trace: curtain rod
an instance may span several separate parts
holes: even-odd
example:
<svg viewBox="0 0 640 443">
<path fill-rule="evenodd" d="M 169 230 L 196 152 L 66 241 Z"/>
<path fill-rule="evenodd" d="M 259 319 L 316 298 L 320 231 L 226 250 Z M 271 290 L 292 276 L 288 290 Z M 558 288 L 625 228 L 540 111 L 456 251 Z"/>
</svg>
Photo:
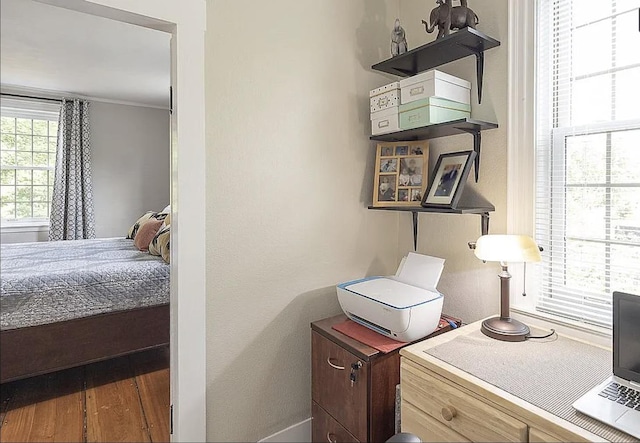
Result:
<svg viewBox="0 0 640 443">
<path fill-rule="evenodd" d="M 0 93 L 0 95 L 5 96 L 11 97 L 24 98 L 40 100 L 52 101 L 61 103 L 62 101 L 61 99 L 42 97 L 34 96 L 17 94 L 5 93 Z"/>
<path fill-rule="evenodd" d="M 164 106 L 153 105 L 146 103 L 141 103 L 107 99 L 97 97 L 81 96 L 69 93 L 68 94 L 70 99 L 86 100 L 92 102 L 97 102 L 128 106 L 132 106 L 165 110 L 170 111 L 170 107 Z M 57 103 L 62 103 L 62 99 L 43 97 L 37 96 L 2 92 L 0 95 L 5 96 L 23 98 L 59 102 Z"/>
</svg>

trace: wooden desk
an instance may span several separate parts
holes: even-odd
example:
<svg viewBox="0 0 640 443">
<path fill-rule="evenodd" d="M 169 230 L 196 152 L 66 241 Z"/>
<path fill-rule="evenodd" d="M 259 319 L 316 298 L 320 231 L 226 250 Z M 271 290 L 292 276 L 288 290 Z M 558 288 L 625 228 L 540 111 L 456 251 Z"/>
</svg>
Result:
<svg viewBox="0 0 640 443">
<path fill-rule="evenodd" d="M 589 425 L 592 432 L 548 411 L 554 409 L 545 404 L 545 409 L 535 405 L 503 389 L 480 378 L 479 373 L 487 379 L 487 367 L 513 374 L 517 386 L 520 381 L 526 386 L 533 371 L 540 369 L 534 364 L 529 371 L 512 372 L 507 364 L 500 365 L 496 349 L 516 349 L 494 344 L 481 334 L 479 321 L 443 335 L 401 349 L 401 413 L 402 431 L 417 434 L 424 442 L 439 441 L 517 441 L 524 442 L 601 441 L 637 441 L 631 437 L 596 421 Z M 444 350 L 452 350 L 456 339 L 467 348 L 477 346 L 481 350 L 470 365 L 463 370 L 428 353 L 438 354 Z M 609 351 L 605 348 L 563 337 L 564 346 L 575 347 L 586 347 L 594 350 L 595 354 L 607 356 Z M 546 352 L 544 357 L 547 361 L 566 357 Z M 583 376 L 577 370 L 572 376 L 578 383 Z M 544 388 L 544 381 L 533 386 L 536 390 Z M 463 352 L 449 359 L 458 362 Z M 541 345 L 530 349 L 548 349 Z M 603 438 L 593 432 L 608 436 Z M 554 378 L 548 377 L 550 385 Z M 513 347 L 519 343 L 508 343 Z"/>
</svg>

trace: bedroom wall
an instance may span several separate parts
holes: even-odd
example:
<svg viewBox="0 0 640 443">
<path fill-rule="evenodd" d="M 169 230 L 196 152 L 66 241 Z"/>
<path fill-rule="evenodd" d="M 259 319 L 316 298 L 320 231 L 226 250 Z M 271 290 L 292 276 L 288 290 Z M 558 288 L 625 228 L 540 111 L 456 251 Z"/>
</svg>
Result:
<svg viewBox="0 0 640 443">
<path fill-rule="evenodd" d="M 439 67 L 441 71 L 466 79 L 472 83 L 471 98 L 471 118 L 499 123 L 499 128 L 482 132 L 482 143 L 479 182 L 475 183 L 471 173 L 467 184 L 496 206 L 495 212 L 490 213 L 489 233 L 506 234 L 507 142 L 508 44 L 508 0 L 484 0 L 469 3 L 469 7 L 479 16 L 478 30 L 500 41 L 501 45 L 485 52 L 482 104 L 478 104 L 476 81 L 475 57 L 471 56 Z M 481 234 L 480 217 L 475 215 L 420 214 L 418 252 L 445 258 L 445 266 L 438 288 L 445 296 L 443 311 L 462 318 L 466 322 L 471 322 L 499 313 L 499 263 L 482 264 L 467 246 L 467 242 L 476 240 Z M 428 20 L 430 12 L 436 5 L 419 0 L 402 0 L 400 4 L 401 23 L 405 29 L 410 49 L 434 40 L 437 33 L 427 34 L 420 20 Z M 430 171 L 432 171 L 439 154 L 472 149 L 472 135 L 460 135 L 430 140 Z M 406 214 L 401 217 L 400 224 L 405 227 L 399 234 L 399 257 L 413 249 L 412 238 L 409 232 L 410 216 Z"/>
<path fill-rule="evenodd" d="M 92 150 L 92 171 L 97 237 L 123 237 L 131 225 L 145 212 L 149 210 L 159 211 L 169 204 L 170 192 L 169 110 L 92 101 L 90 109 L 90 115 Z M 48 226 L 14 228 L 9 232 L 1 232 L 0 243 L 8 243 L 48 241 Z"/>
<path fill-rule="evenodd" d="M 340 313 L 334 285 L 363 276 L 393 273 L 398 265 L 398 214 L 393 212 L 367 210 L 371 200 L 375 145 L 368 140 L 370 132 L 368 91 L 391 81 L 370 69 L 372 64 L 389 56 L 389 36 L 397 13 L 398 1 L 284 0 L 265 2 L 242 0 L 230 2 L 207 2 L 206 64 L 207 224 L 207 441 L 256 441 L 310 417 L 310 322 Z"/>
<path fill-rule="evenodd" d="M 149 210 L 161 211 L 169 202 L 170 186 L 169 110 L 98 102 L 91 103 L 92 170 L 97 237 L 117 237 L 124 236 L 131 225 L 145 212 Z"/>
<path fill-rule="evenodd" d="M 48 226 L 34 226 L 32 227 L 24 227 L 18 228 L 12 227 L 9 233 L 7 229 L 0 232 L 0 244 L 19 243 L 25 242 L 48 241 Z"/>
</svg>

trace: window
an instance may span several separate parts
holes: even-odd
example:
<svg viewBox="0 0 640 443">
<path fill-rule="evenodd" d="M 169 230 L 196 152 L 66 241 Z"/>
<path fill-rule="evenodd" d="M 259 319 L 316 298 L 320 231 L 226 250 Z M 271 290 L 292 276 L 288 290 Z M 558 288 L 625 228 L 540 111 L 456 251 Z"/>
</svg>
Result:
<svg viewBox="0 0 640 443">
<path fill-rule="evenodd" d="M 3 224 L 17 221 L 28 222 L 44 221 L 49 218 L 50 206 L 52 193 L 57 139 L 58 113 L 59 106 L 11 100 L 2 98 L 0 134 L 1 139 L 0 154 L 1 177 L 0 184 L 1 205 L 0 214 Z"/>
<path fill-rule="evenodd" d="M 535 309 L 585 323 L 610 327 L 612 292 L 616 290 L 640 294 L 640 106 L 640 87 L 640 63 L 639 0 L 590 1 L 580 0 L 538 0 L 536 31 L 536 150 L 535 237 L 544 250 Z"/>
</svg>

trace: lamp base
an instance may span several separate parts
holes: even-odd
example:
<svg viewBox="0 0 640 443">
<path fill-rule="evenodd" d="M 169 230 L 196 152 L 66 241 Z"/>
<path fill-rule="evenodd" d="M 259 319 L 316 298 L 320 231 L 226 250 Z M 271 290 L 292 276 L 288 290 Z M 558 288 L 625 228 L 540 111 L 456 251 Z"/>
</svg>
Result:
<svg viewBox="0 0 640 443">
<path fill-rule="evenodd" d="M 494 317 L 483 321 L 481 329 L 482 333 L 494 339 L 505 341 L 518 342 L 526 340 L 530 334 L 530 330 L 528 326 L 519 321 L 509 317 L 507 318 Z"/>
</svg>

